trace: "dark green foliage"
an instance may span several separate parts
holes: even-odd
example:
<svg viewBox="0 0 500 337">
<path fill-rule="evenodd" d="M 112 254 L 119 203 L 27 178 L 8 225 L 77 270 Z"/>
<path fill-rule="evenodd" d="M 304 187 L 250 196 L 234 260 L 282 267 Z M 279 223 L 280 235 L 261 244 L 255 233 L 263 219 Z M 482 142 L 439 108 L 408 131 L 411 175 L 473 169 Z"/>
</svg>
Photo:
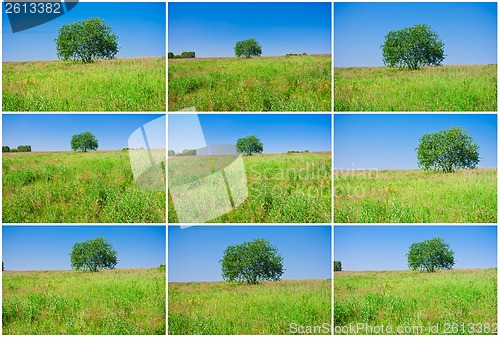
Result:
<svg viewBox="0 0 500 337">
<path fill-rule="evenodd" d="M 175 156 L 176 155 L 174 150 L 168 150 L 168 156 L 170 157 L 171 156 Z"/>
<path fill-rule="evenodd" d="M 96 137 L 90 132 L 84 132 L 84 133 L 73 135 L 72 139 L 71 140 L 71 146 L 72 150 L 76 151 L 78 150 L 83 152 L 87 152 L 87 150 L 97 150 L 98 146 L 98 141 Z"/>
<path fill-rule="evenodd" d="M 195 52 L 185 52 L 187 51 L 183 52 L 182 51 L 181 56 L 183 58 L 195 58 Z"/>
<path fill-rule="evenodd" d="M 20 145 L 19 147 L 18 145 L 17 151 L 20 152 L 31 152 L 31 146 L 29 145 Z"/>
<path fill-rule="evenodd" d="M 63 25 L 59 30 L 58 36 L 55 41 L 56 42 L 57 56 L 63 60 L 78 60 L 84 63 L 89 63 L 97 59 L 113 59 L 118 52 L 118 45 L 117 41 L 118 37 L 113 33 L 111 27 L 105 23 L 101 18 L 91 18 L 72 24 Z"/>
<path fill-rule="evenodd" d="M 168 52 L 168 59 L 173 59 L 174 58 L 174 54 L 172 52 Z"/>
<path fill-rule="evenodd" d="M 454 254 L 449 245 L 442 238 L 433 238 L 433 239 L 411 244 L 407 254 L 408 262 L 408 267 L 412 270 L 424 270 L 428 272 L 433 272 L 442 269 L 451 269 L 455 263 Z"/>
<path fill-rule="evenodd" d="M 334 271 L 342 271 L 342 265 L 341 261 L 334 261 Z"/>
<path fill-rule="evenodd" d="M 279 280 L 284 271 L 283 266 L 283 259 L 279 254 L 276 248 L 270 244 L 269 240 L 261 239 L 257 239 L 251 242 L 247 242 L 230 246 L 224 251 L 224 256 L 220 261 L 222 269 L 222 275 L 224 280 L 241 282 L 245 281 L 249 284 L 256 284 L 260 281 L 265 280 L 271 280 L 275 281 Z"/>
<path fill-rule="evenodd" d="M 260 139 L 255 136 L 256 135 L 252 135 L 247 137 L 241 138 L 238 139 L 236 145 L 237 151 L 240 153 L 244 153 L 248 155 L 252 155 L 252 153 L 257 153 L 259 154 L 263 152 L 263 144 Z"/>
<path fill-rule="evenodd" d="M 396 66 L 401 67 L 406 67 L 413 70 L 418 69 L 422 66 L 437 66 L 441 64 L 445 57 L 444 50 L 444 43 L 439 38 L 438 34 L 431 30 L 430 26 L 422 24 L 418 24 L 412 27 L 391 31 L 385 36 L 384 44 L 381 46 L 383 54 L 383 60 L 385 65 L 392 67 Z"/>
<path fill-rule="evenodd" d="M 452 128 L 424 135 L 420 140 L 417 150 L 418 167 L 426 169 L 442 170 L 444 172 L 452 172 L 457 169 L 462 168 L 472 169 L 476 167 L 480 160 L 479 155 L 479 146 L 476 144 L 471 136 L 467 134 L 465 129 L 458 127 L 452 127 Z"/>
<path fill-rule="evenodd" d="M 237 42 L 235 48 L 234 47 L 236 57 L 244 56 L 249 59 L 252 56 L 260 56 L 262 53 L 262 49 L 260 45 L 255 39 L 251 38 L 246 40 L 240 41 Z"/>
<path fill-rule="evenodd" d="M 2 271 L 6 270 L 5 269 L 4 267 L 4 263 L 2 260 Z"/>
<path fill-rule="evenodd" d="M 118 261 L 117 258 L 117 252 L 113 250 L 112 245 L 103 238 L 100 237 L 95 239 L 82 242 L 75 243 L 70 254 L 71 265 L 72 269 L 96 272 L 102 269 L 114 269 Z"/>
<path fill-rule="evenodd" d="M 2 146 L 2 152 L 10 152 L 10 147 L 8 146 Z"/>
</svg>

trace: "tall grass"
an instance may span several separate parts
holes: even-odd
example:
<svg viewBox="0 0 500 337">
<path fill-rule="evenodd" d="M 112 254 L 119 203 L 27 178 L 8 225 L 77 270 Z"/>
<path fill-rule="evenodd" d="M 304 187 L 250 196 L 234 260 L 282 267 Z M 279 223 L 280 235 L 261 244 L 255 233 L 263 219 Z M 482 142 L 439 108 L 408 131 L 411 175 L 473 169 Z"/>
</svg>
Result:
<svg viewBox="0 0 500 337">
<path fill-rule="evenodd" d="M 165 268 L 155 268 L 153 269 L 130 269 L 102 271 L 96 273 L 69 271 L 3 272 L 2 283 L 2 334 L 42 334 L 47 335 L 122 334 L 166 334 L 166 313 Z"/>
<path fill-rule="evenodd" d="M 317 56 L 283 57 L 268 57 L 245 59 L 232 58 L 222 59 L 193 59 L 189 60 L 177 59 L 168 61 L 168 107 L 169 111 L 176 111 L 188 108 L 195 107 L 197 111 L 331 111 L 331 56 L 327 55 Z"/>
<path fill-rule="evenodd" d="M 478 65 L 456 66 L 428 67 L 420 70 L 410 71 L 403 69 L 393 69 L 386 67 L 358 68 L 335 68 L 334 73 L 334 107 L 335 111 L 497 111 L 497 64 L 492 65 Z"/>
<path fill-rule="evenodd" d="M 2 163 L 2 219 L 4 223 L 88 223 L 92 222 L 137 223 L 164 223 L 166 219 L 166 191 L 158 192 L 140 190 L 136 185 L 130 165 L 128 151 L 100 151 L 86 153 L 72 152 L 34 153 L 21 153 L 3 154 Z"/>
<path fill-rule="evenodd" d="M 375 334 L 378 326 L 379 334 L 397 334 L 397 328 L 402 329 L 399 334 L 418 334 L 422 335 L 433 334 L 493 334 L 493 329 L 497 329 L 497 268 L 493 269 L 469 269 L 445 271 L 439 271 L 435 273 L 404 271 L 370 272 L 336 272 L 334 282 L 334 324 L 336 334 Z M 356 327 L 357 323 L 365 326 L 360 330 L 348 330 L 349 325 Z M 374 330 L 366 329 L 367 325 Z M 383 325 L 385 330 L 379 330 Z"/>
<path fill-rule="evenodd" d="M 60 61 L 19 62 L 4 62 L 2 72 L 3 78 L 2 103 L 3 111 L 165 111 L 166 107 L 166 58 L 147 58 L 119 59 L 99 61 L 90 64 L 72 63 Z"/>
<path fill-rule="evenodd" d="M 291 334 L 290 326 L 294 323 L 298 326 L 320 327 L 331 324 L 331 280 L 311 280 L 295 281 L 264 282 L 257 285 L 238 284 L 223 282 L 201 283 L 197 282 L 183 283 L 168 283 L 168 333 L 177 335 L 184 334 L 211 334 L 222 335 L 253 334 L 257 335 L 282 334 Z M 332 332 L 319 330 L 318 334 L 329 334 Z"/>
<path fill-rule="evenodd" d="M 244 156 L 244 163 L 247 177 L 248 197 L 243 203 L 228 213 L 210 221 L 219 223 L 331 223 L 331 153 L 302 153 L 300 154 L 276 154 Z M 169 195 L 168 205 L 169 209 L 168 219 L 170 223 L 178 222 L 174 203 Z M 192 159 L 185 159 L 189 168 L 187 174 L 197 174 Z M 174 179 L 179 180 L 183 177 L 169 177 L 169 184 Z M 169 175 L 174 171 L 169 167 Z M 174 165 L 171 160 L 169 166 Z"/>
<path fill-rule="evenodd" d="M 429 172 L 418 170 L 399 171 L 393 170 L 371 171 L 335 171 L 334 184 L 335 188 L 334 219 L 335 223 L 497 223 L 497 169 L 476 169 L 474 170 L 462 170 L 449 174 Z"/>
</svg>

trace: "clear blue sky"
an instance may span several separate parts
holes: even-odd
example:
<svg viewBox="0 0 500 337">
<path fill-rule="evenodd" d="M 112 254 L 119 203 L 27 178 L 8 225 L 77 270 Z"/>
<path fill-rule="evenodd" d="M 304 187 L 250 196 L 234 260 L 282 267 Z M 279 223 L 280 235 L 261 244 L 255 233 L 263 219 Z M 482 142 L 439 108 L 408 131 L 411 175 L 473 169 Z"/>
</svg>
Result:
<svg viewBox="0 0 500 337">
<path fill-rule="evenodd" d="M 334 233 L 334 260 L 342 261 L 342 269 L 346 271 L 395 270 L 408 270 L 406 255 L 412 243 L 419 242 L 437 237 L 441 238 L 450 245 L 455 254 L 455 263 L 454 268 L 497 268 L 497 226 L 335 226 Z"/>
<path fill-rule="evenodd" d="M 447 129 L 454 126 L 465 128 L 479 146 L 480 161 L 477 167 L 484 168 L 497 168 L 497 116 L 493 114 L 462 114 L 458 115 L 450 114 L 413 114 L 404 115 L 394 114 L 374 114 L 370 115 L 358 114 L 348 115 L 342 114 L 334 116 L 334 165 L 336 169 L 418 169 L 416 150 L 420 139 L 424 134 Z"/>
<path fill-rule="evenodd" d="M 446 57 L 443 64 L 497 64 L 497 2 L 476 2 L 468 3 L 456 2 L 436 3 L 432 2 L 418 3 L 413 2 L 367 3 L 341 3 L 334 4 L 334 61 L 336 67 L 361 66 L 383 66 L 381 46 L 385 36 L 389 31 L 402 29 L 417 24 L 425 24 L 430 25 L 431 29 L 437 32 L 444 45 Z"/>
<path fill-rule="evenodd" d="M 278 56 L 290 53 L 331 54 L 331 3 L 325 2 L 320 3 L 306 2 L 301 3 L 285 2 L 246 2 L 242 3 L 228 2 L 210 2 L 206 3 L 194 2 L 171 2 L 168 6 L 168 13 L 169 21 L 168 28 L 169 40 L 168 51 L 179 54 L 184 51 L 194 51 L 197 57 L 234 57 L 234 47 L 237 41 L 254 38 L 259 42 L 262 48 L 262 56 Z"/>
<path fill-rule="evenodd" d="M 4 114 L 2 118 L 2 144 L 16 149 L 19 145 L 31 145 L 33 151 L 71 151 L 70 141 L 73 135 L 88 131 L 95 135 L 99 143 L 99 150 L 119 150 L 128 147 L 128 138 L 137 128 L 164 115 L 140 114 L 35 114 Z M 165 138 L 166 129 L 161 137 Z"/>
<path fill-rule="evenodd" d="M 146 268 L 157 267 L 161 264 L 165 264 L 166 258 L 166 226 L 102 226 L 2 226 L 2 257 L 6 270 L 71 270 L 69 255 L 75 243 L 97 238 L 104 237 L 113 247 L 117 253 L 118 263 L 116 268 Z"/>
<path fill-rule="evenodd" d="M 169 114 L 168 118 L 169 130 L 169 148 L 178 152 L 190 148 L 194 149 L 204 147 L 203 143 L 210 144 L 224 144 L 235 145 L 238 138 L 255 135 L 261 139 L 264 147 L 264 153 L 282 153 L 291 150 L 307 150 L 311 152 L 324 151 L 331 151 L 331 114 L 237 114 L 199 114 L 199 125 L 195 115 L 177 114 Z M 206 141 L 200 136 L 202 132 Z"/>
<path fill-rule="evenodd" d="M 5 4 L 3 5 L 2 24 L 3 61 L 22 61 L 53 60 L 57 59 L 55 40 L 61 25 L 73 23 L 93 17 L 99 17 L 112 27 L 113 32 L 118 36 L 119 51 L 116 58 L 166 56 L 166 7 L 165 3 L 132 2 L 128 3 L 116 2 L 79 2 L 74 8 L 65 14 L 45 24 L 17 33 L 12 33 L 8 17 L 5 13 Z"/>
<path fill-rule="evenodd" d="M 230 245 L 239 244 L 261 238 L 269 240 L 277 249 L 283 258 L 283 263 L 285 271 L 281 279 L 323 279 L 330 278 L 332 266 L 331 255 L 331 226 L 193 226 L 182 229 L 178 226 L 168 226 L 168 270 L 170 282 L 207 281 L 222 281 L 220 262 L 225 249 Z"/>
</svg>

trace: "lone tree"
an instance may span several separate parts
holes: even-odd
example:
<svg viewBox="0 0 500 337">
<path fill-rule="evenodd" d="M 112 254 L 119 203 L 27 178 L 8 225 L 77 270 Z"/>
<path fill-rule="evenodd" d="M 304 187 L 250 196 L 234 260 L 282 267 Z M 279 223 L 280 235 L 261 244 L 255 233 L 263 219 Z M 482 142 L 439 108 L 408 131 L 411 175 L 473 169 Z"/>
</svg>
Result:
<svg viewBox="0 0 500 337">
<path fill-rule="evenodd" d="M 448 173 L 460 168 L 472 169 L 476 167 L 480 160 L 478 151 L 479 147 L 474 141 L 472 137 L 466 133 L 465 129 L 458 127 L 452 127 L 452 128 L 424 135 L 420 139 L 419 145 L 416 149 L 418 166 L 421 168 L 428 170 L 428 169 L 441 170 Z"/>
<path fill-rule="evenodd" d="M 396 66 L 401 67 L 406 67 L 412 70 L 418 69 L 422 66 L 440 66 L 445 57 L 444 50 L 444 44 L 439 38 L 438 34 L 431 30 L 430 26 L 423 24 L 418 24 L 412 27 L 391 31 L 385 36 L 385 42 L 381 45 L 383 56 L 383 61 L 385 65 L 392 67 Z"/>
<path fill-rule="evenodd" d="M 341 261 L 334 261 L 334 271 L 342 271 L 342 265 Z"/>
<path fill-rule="evenodd" d="M 110 59 L 114 58 L 118 51 L 117 37 L 112 31 L 111 27 L 105 23 L 101 18 L 91 18 L 90 19 L 76 22 L 76 23 L 64 25 L 59 29 L 58 37 L 55 39 L 58 59 L 67 60 L 78 60 L 84 63 L 90 63 L 97 59 Z"/>
<path fill-rule="evenodd" d="M 238 139 L 236 145 L 237 151 L 240 153 L 244 153 L 248 155 L 252 155 L 252 153 L 257 153 L 259 154 L 263 152 L 263 145 L 260 139 L 254 135 L 252 135 L 247 137 L 241 138 Z"/>
<path fill-rule="evenodd" d="M 447 269 L 451 269 L 455 263 L 454 254 L 449 245 L 442 238 L 433 238 L 433 239 L 415 243 L 411 245 L 407 254 L 408 261 L 408 265 L 411 270 L 424 270 L 428 272 L 435 272 L 436 270 Z"/>
<path fill-rule="evenodd" d="M 90 132 L 83 132 L 85 133 L 77 134 L 73 135 L 72 139 L 71 140 L 71 148 L 76 151 L 78 150 L 83 152 L 87 152 L 87 150 L 97 150 L 98 146 L 98 141 L 96 137 Z"/>
<path fill-rule="evenodd" d="M 240 41 L 237 42 L 235 47 L 234 49 L 236 57 L 245 56 L 246 58 L 250 58 L 252 56 L 260 56 L 262 53 L 262 49 L 260 45 L 255 39 L 251 38 L 246 40 Z"/>
<path fill-rule="evenodd" d="M 76 270 L 80 270 L 96 272 L 102 269 L 114 269 L 117 263 L 117 254 L 115 250 L 113 250 L 112 245 L 103 238 L 101 237 L 95 239 L 82 242 L 75 243 L 70 254 L 71 267 Z"/>
<path fill-rule="evenodd" d="M 279 280 L 284 271 L 283 266 L 283 259 L 279 254 L 276 248 L 270 244 L 269 240 L 261 239 L 257 239 L 251 242 L 247 242 L 230 246 L 224 251 L 224 256 L 220 261 L 222 268 L 222 275 L 224 280 L 241 282 L 245 281 L 249 284 L 256 284 L 262 280 L 271 280 L 275 281 Z"/>
</svg>

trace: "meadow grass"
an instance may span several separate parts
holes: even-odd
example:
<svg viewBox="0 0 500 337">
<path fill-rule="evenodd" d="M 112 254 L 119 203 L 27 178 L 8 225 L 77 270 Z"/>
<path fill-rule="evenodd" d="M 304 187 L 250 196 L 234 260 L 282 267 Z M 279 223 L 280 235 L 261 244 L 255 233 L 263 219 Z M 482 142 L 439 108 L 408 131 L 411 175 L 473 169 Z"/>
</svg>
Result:
<svg viewBox="0 0 500 337">
<path fill-rule="evenodd" d="M 78 152 L 28 153 L 2 153 L 2 219 L 4 223 L 99 223 L 103 222 L 122 223 L 164 223 L 166 219 L 166 191 L 157 192 L 138 189 L 130 164 L 128 151 L 97 151 L 84 153 Z"/>
<path fill-rule="evenodd" d="M 301 326 L 319 327 L 326 325 L 331 326 L 331 279 L 326 280 L 306 280 L 268 281 L 255 285 L 248 285 L 239 283 L 219 282 L 204 283 L 196 282 L 168 284 L 168 334 L 189 334 L 241 335 L 246 334 L 264 335 L 277 334 L 291 334 L 290 325 L 294 323 Z M 329 329 L 319 329 L 316 334 L 330 334 Z"/>
<path fill-rule="evenodd" d="M 339 223 L 497 223 L 497 169 L 475 169 L 473 170 L 461 170 L 451 173 L 427 172 L 423 170 L 405 170 L 359 171 L 335 171 L 334 176 L 335 197 L 334 206 L 334 222 Z"/>
<path fill-rule="evenodd" d="M 316 55 L 310 56 L 243 58 L 185 59 L 168 59 L 168 111 L 175 111 L 195 107 L 197 111 L 331 111 L 331 55 Z"/>
<path fill-rule="evenodd" d="M 119 334 L 123 335 L 134 334 L 166 334 L 166 291 L 165 268 L 153 268 L 151 269 L 122 269 L 96 272 L 58 271 L 3 272 L 2 281 L 2 334 L 82 335 L 87 334 Z"/>
<path fill-rule="evenodd" d="M 247 182 L 248 196 L 244 202 L 229 212 L 210 221 L 216 223 L 331 223 L 331 152 L 322 153 L 275 154 L 243 156 Z M 168 205 L 168 223 L 174 223 L 179 222 L 171 196 L 169 196 Z M 189 165 L 188 174 L 196 174 L 192 160 L 179 158 L 182 160 L 187 160 Z M 170 176 L 174 171 L 171 167 L 174 162 L 169 160 L 169 186 L 173 179 L 181 179 L 178 177 L 174 178 Z"/>
<path fill-rule="evenodd" d="M 385 326 L 384 331 L 377 334 L 398 334 L 397 328 L 404 329 L 399 334 L 418 334 L 422 335 L 435 334 L 492 334 L 497 328 L 497 269 L 468 269 L 440 271 L 434 273 L 405 271 L 360 272 L 334 272 L 334 322 L 336 334 L 375 334 L 376 330 L 362 329 L 350 331 L 346 327 L 364 324 L 371 328 Z M 428 329 L 437 326 L 437 330 Z M 388 330 L 389 325 L 393 331 Z"/>
<path fill-rule="evenodd" d="M 334 68 L 334 111 L 497 111 L 497 64 L 493 65 L 478 65 L 427 67 L 417 70 L 411 71 L 404 69 L 381 67 L 357 68 Z"/>
<path fill-rule="evenodd" d="M 166 111 L 166 58 L 140 58 L 103 60 L 88 64 L 58 61 L 16 62 L 4 62 L 2 73 L 3 78 L 2 103 L 3 111 Z"/>
</svg>

